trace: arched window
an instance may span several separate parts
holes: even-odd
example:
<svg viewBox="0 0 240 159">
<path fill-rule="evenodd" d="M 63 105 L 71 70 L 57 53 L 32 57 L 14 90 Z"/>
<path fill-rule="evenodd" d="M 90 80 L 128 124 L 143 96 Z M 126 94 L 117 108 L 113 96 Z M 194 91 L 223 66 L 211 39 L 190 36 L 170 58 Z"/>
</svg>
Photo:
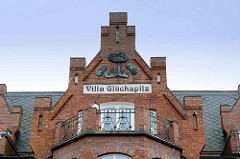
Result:
<svg viewBox="0 0 240 159">
<path fill-rule="evenodd" d="M 157 75 L 157 82 L 161 82 L 161 78 L 159 72 Z"/>
<path fill-rule="evenodd" d="M 38 130 L 41 130 L 42 129 L 42 125 L 43 115 L 39 115 Z"/>
<path fill-rule="evenodd" d="M 76 74 L 75 77 L 75 85 L 79 84 L 78 83 L 78 74 Z"/>
<path fill-rule="evenodd" d="M 119 40 L 119 26 L 117 26 L 116 29 L 116 41 L 118 44 Z"/>
<path fill-rule="evenodd" d="M 99 157 L 99 159 L 131 159 L 131 157 L 125 155 L 119 154 L 110 154 L 106 155 Z"/>
<path fill-rule="evenodd" d="M 194 111 L 193 118 L 194 129 L 197 130 L 197 116 Z"/>
</svg>

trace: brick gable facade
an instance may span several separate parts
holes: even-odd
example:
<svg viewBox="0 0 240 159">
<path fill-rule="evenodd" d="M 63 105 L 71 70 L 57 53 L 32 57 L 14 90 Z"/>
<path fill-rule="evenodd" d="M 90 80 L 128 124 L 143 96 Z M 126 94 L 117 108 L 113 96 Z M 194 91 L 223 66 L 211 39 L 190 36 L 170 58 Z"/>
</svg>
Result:
<svg viewBox="0 0 240 159">
<path fill-rule="evenodd" d="M 69 82 L 68 89 L 54 105 L 51 97 L 35 97 L 33 108 L 34 108 L 31 128 L 30 143 L 33 153 L 35 153 L 30 155 L 35 158 L 77 158 L 81 159 L 94 158 L 98 158 L 108 154 L 122 154 L 133 159 L 145 159 L 160 158 L 165 159 L 169 158 L 176 159 L 186 158 L 193 159 L 198 159 L 206 144 L 206 138 L 204 130 L 203 101 L 202 96 L 184 96 L 184 103 L 181 103 L 167 86 L 166 67 L 166 57 L 152 57 L 150 66 L 148 66 L 135 49 L 135 26 L 127 26 L 127 13 L 123 12 L 115 12 L 110 14 L 109 26 L 105 26 L 101 27 L 101 49 L 87 67 L 85 58 L 70 58 Z M 4 110 L 8 108 L 4 98 L 6 91 L 4 86 L 0 91 L 2 95 L 0 105 Z M 15 131 L 16 127 L 13 122 L 9 124 L 4 123 L 3 125 L 8 128 Z M 14 108 L 12 112 L 17 112 L 21 115 L 21 111 Z M 3 114 L 8 114 L 11 112 L 3 112 Z M 2 115 L 1 119 L 7 120 Z M 14 116 L 9 119 L 15 120 Z M 18 116 L 17 122 L 21 121 Z"/>
</svg>

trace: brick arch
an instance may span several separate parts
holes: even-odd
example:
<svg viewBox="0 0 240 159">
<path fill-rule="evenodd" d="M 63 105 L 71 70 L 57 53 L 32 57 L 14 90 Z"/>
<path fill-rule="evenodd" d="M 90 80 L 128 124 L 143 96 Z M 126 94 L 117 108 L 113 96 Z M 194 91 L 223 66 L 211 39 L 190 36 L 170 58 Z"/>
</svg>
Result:
<svg viewBox="0 0 240 159">
<path fill-rule="evenodd" d="M 105 147 L 98 149 L 98 154 L 97 152 L 98 157 L 101 157 L 105 155 L 114 154 L 120 154 L 125 155 L 132 158 L 135 152 L 135 150 L 130 147 L 124 147 L 124 148 L 121 146 L 112 146 L 106 149 Z"/>
</svg>

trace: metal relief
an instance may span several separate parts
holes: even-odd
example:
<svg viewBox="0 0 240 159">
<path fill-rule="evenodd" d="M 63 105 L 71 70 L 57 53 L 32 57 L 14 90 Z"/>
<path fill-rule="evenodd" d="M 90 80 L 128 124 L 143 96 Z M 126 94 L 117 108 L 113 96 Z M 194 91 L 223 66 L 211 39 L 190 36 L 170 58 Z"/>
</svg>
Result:
<svg viewBox="0 0 240 159">
<path fill-rule="evenodd" d="M 114 63 L 124 63 L 128 61 L 129 59 L 129 58 L 128 54 L 121 52 L 119 53 L 111 53 L 108 58 L 109 60 L 110 61 Z"/>
<path fill-rule="evenodd" d="M 124 68 L 122 67 L 122 63 L 128 62 L 129 58 L 128 54 L 124 53 L 125 52 L 121 52 L 119 53 L 111 53 L 108 58 L 109 61 L 117 64 L 117 70 L 114 70 L 114 66 L 111 68 L 109 73 L 106 73 L 107 68 L 108 70 L 107 66 L 104 65 L 99 67 L 96 72 L 96 74 L 99 78 L 100 77 L 104 74 L 105 77 L 108 78 L 115 78 L 117 77 L 128 78 L 130 72 L 133 75 L 137 75 L 138 71 L 137 67 L 134 65 L 130 63 L 126 65 L 126 68 Z"/>
<path fill-rule="evenodd" d="M 99 77 L 103 75 L 107 69 L 107 66 L 103 65 L 99 67 L 96 72 L 96 75 Z"/>
</svg>

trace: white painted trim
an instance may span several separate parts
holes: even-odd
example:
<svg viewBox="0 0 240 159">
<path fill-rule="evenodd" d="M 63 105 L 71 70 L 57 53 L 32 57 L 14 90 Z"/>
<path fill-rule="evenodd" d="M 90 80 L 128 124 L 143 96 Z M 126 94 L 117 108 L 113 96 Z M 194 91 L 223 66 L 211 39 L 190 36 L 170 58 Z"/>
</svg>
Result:
<svg viewBox="0 0 240 159">
<path fill-rule="evenodd" d="M 130 93 L 152 93 L 152 84 L 111 84 L 109 85 L 83 85 L 83 94 L 112 94 L 125 93 L 123 94 Z"/>
</svg>

